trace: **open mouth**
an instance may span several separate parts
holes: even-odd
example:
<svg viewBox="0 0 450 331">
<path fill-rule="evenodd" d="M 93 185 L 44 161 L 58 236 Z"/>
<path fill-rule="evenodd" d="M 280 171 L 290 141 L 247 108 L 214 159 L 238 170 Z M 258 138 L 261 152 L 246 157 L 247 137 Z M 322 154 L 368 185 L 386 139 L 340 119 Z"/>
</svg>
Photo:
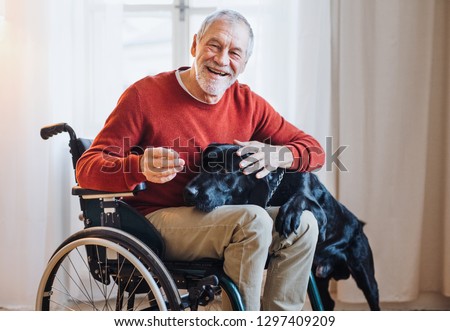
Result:
<svg viewBox="0 0 450 331">
<path fill-rule="evenodd" d="M 216 75 L 218 75 L 222 77 L 228 76 L 230 74 L 225 72 L 224 72 L 208 67 L 207 66 L 208 71 Z"/>
</svg>

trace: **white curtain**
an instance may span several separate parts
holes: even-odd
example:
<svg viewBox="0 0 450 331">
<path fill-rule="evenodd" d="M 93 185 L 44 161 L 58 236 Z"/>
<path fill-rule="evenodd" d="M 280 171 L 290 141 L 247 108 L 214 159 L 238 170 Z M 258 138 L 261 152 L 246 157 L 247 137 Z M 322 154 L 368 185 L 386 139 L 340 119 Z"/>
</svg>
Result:
<svg viewBox="0 0 450 331">
<path fill-rule="evenodd" d="M 292 123 L 317 138 L 323 147 L 331 151 L 336 148 L 333 136 L 333 117 L 331 105 L 331 23 L 330 0 L 282 0 L 265 0 L 253 1 L 254 6 L 248 6 L 247 2 L 236 0 L 223 0 L 219 2 L 219 8 L 229 8 L 237 10 L 246 16 L 253 28 L 255 36 L 255 48 L 244 73 L 240 76 L 239 81 L 248 85 L 272 104 L 276 110 Z M 333 194 L 336 184 L 336 167 L 328 166 L 317 173 Z"/>
<path fill-rule="evenodd" d="M 450 56 L 450 5 L 448 1 L 396 0 L 382 1 L 332 0 L 333 36 L 333 93 L 332 108 L 335 113 L 339 144 L 350 146 L 341 157 L 349 172 L 339 172 L 338 197 L 367 223 L 365 229 L 373 248 L 381 298 L 384 303 L 426 301 L 427 306 L 418 308 L 439 308 L 450 309 L 450 300 L 443 296 L 450 296 L 450 257 L 449 253 L 450 231 L 450 217 L 448 204 L 450 200 L 449 126 Z M 342 301 L 363 302 L 362 296 L 351 281 L 338 283 L 338 296 Z"/>
<path fill-rule="evenodd" d="M 48 227 L 48 221 L 58 210 L 54 208 L 49 209 L 49 193 L 50 177 L 54 176 L 54 188 L 59 187 L 64 179 L 59 167 L 52 167 L 54 154 L 48 149 L 43 148 L 38 129 L 44 119 L 49 119 L 49 87 L 47 82 L 49 78 L 48 51 L 49 36 L 46 24 L 42 24 L 42 17 L 48 17 L 45 4 L 30 1 L 12 6 L 10 1 L 5 4 L 8 10 L 7 19 L 1 25 L 0 53 L 1 137 L 0 143 L 2 152 L 1 191 L 0 206 L 1 210 L 0 259 L 0 280 L 1 284 L 0 306 L 24 308 L 30 306 L 33 301 L 33 296 L 36 292 L 37 280 L 48 255 L 46 238 L 54 238 L 62 226 L 59 221 L 51 231 Z M 64 202 L 66 195 L 53 194 L 52 198 L 60 211 L 64 210 Z"/>
<path fill-rule="evenodd" d="M 0 23 L 0 107 L 1 111 L 0 132 L 1 165 L 0 180 L 1 184 L 0 215 L 0 307 L 11 309 L 34 309 L 35 296 L 44 267 L 56 247 L 70 234 L 82 228 L 82 223 L 77 221 L 79 212 L 78 198 L 69 195 L 74 179 L 68 146 L 68 135 L 64 133 L 45 142 L 40 138 L 39 131 L 42 126 L 58 122 L 66 122 L 77 128 L 82 135 L 92 129 L 92 110 L 96 105 L 93 99 L 92 81 L 101 77 L 92 68 L 92 59 L 87 51 L 95 37 L 90 34 L 93 8 L 99 17 L 94 24 L 101 24 L 114 16 L 107 12 L 111 7 L 101 7 L 103 1 L 91 0 L 80 1 L 66 0 L 6 0 L 5 20 Z M 92 51 L 101 51 L 105 45 L 97 45 Z M 110 86 L 105 85 L 106 95 Z"/>
</svg>

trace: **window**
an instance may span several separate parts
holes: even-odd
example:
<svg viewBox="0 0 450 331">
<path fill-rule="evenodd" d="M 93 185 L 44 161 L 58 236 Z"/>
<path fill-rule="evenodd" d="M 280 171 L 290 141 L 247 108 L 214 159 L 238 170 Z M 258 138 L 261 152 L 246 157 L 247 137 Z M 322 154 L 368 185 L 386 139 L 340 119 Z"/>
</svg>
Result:
<svg viewBox="0 0 450 331">
<path fill-rule="evenodd" d="M 86 76 L 85 99 L 88 107 L 83 107 L 86 135 L 94 135 L 100 130 L 124 89 L 134 82 L 146 76 L 192 64 L 190 49 L 193 37 L 205 16 L 219 8 L 227 8 L 239 11 L 248 19 L 255 33 L 255 50 L 243 74 L 239 76 L 239 81 L 251 86 L 252 90 L 261 95 L 273 105 L 275 109 L 293 123 L 314 134 L 316 122 L 314 108 L 328 106 L 323 104 L 328 99 L 321 96 L 328 90 L 329 18 L 329 1 L 311 1 L 284 0 L 282 5 L 278 0 L 87 0 L 79 3 L 87 3 L 84 14 L 80 19 L 86 30 L 86 71 L 80 74 Z"/>
<path fill-rule="evenodd" d="M 192 38 L 205 16 L 216 9 L 219 1 L 209 0 L 93 0 L 88 10 L 90 19 L 89 26 L 89 45 L 88 54 L 91 69 L 87 75 L 92 87 L 89 92 L 91 101 L 86 114 L 91 127 L 87 128 L 88 134 L 95 134 L 102 126 L 107 116 L 114 107 L 121 93 L 132 83 L 146 76 L 155 74 L 191 64 L 190 47 L 192 42 Z"/>
<path fill-rule="evenodd" d="M 125 0 L 123 10 L 123 58 L 122 67 L 125 87 L 147 74 L 154 74 L 190 64 L 189 51 L 193 36 L 205 15 L 215 10 L 214 1 L 176 0 Z"/>
</svg>

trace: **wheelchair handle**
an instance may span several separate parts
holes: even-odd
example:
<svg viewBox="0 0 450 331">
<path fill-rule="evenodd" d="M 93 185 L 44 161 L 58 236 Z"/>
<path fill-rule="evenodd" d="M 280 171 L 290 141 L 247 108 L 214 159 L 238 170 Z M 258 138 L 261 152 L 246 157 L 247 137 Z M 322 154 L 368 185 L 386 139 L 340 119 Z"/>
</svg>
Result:
<svg viewBox="0 0 450 331">
<path fill-rule="evenodd" d="M 40 134 L 42 139 L 46 140 L 51 137 L 60 133 L 64 132 L 68 132 L 71 140 L 77 140 L 76 135 L 73 129 L 66 123 L 56 123 L 58 124 L 54 124 L 46 126 L 42 128 L 41 127 Z"/>
</svg>

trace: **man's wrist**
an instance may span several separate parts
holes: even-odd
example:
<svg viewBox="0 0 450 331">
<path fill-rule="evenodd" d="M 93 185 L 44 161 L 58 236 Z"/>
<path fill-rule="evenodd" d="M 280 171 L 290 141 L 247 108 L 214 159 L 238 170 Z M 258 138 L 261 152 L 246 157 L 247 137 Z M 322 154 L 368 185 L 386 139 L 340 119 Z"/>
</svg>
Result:
<svg viewBox="0 0 450 331">
<path fill-rule="evenodd" d="M 290 147 L 292 146 L 284 145 L 286 146 L 282 146 L 280 150 L 280 165 L 279 167 L 287 169 L 291 168 L 294 162 L 294 154 Z"/>
</svg>

